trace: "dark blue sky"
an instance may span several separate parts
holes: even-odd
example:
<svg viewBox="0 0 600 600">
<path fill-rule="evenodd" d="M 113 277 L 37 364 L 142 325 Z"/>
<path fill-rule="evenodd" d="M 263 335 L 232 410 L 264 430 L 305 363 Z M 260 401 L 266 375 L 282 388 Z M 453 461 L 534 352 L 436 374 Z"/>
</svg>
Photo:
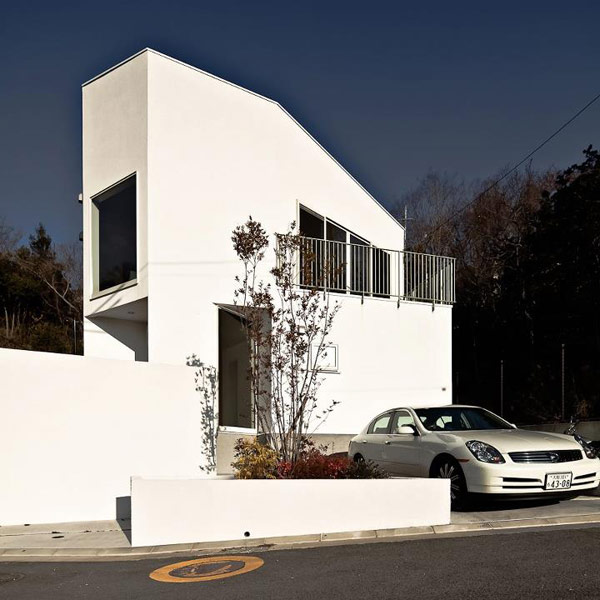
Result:
<svg viewBox="0 0 600 600">
<path fill-rule="evenodd" d="M 58 242 L 75 241 L 81 228 L 80 208 L 75 199 L 81 188 L 80 84 L 147 45 L 281 102 L 336 158 L 385 204 L 400 196 L 430 170 L 458 173 L 470 179 L 489 175 L 518 160 L 600 91 L 600 3 L 596 2 L 361 2 L 222 2 L 181 1 L 52 2 L 4 3 L 0 12 L 0 179 L 0 216 L 27 234 L 41 220 Z M 600 101 L 537 155 L 534 167 L 567 166 L 580 159 L 580 150 L 589 144 L 600 145 Z"/>
</svg>

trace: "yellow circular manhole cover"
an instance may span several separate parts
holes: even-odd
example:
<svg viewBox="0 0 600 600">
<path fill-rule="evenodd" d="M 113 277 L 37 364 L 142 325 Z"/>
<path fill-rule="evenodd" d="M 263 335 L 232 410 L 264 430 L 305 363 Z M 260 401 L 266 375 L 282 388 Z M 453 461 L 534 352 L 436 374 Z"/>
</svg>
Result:
<svg viewBox="0 0 600 600">
<path fill-rule="evenodd" d="M 160 568 L 150 573 L 150 578 L 161 582 L 176 583 L 199 582 L 220 579 L 234 576 L 249 572 L 259 568 L 264 564 L 263 560 L 257 557 L 249 556 L 214 556 L 171 564 Z"/>
</svg>

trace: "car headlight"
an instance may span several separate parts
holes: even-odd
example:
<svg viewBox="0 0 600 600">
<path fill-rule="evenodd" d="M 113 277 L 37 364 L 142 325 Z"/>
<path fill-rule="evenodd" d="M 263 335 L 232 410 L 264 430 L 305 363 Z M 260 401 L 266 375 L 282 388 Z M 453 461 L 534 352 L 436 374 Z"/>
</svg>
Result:
<svg viewBox="0 0 600 600">
<path fill-rule="evenodd" d="M 473 440 L 466 442 L 466 446 L 479 462 L 500 464 L 505 462 L 504 458 L 498 450 L 492 446 L 480 441 Z"/>
<path fill-rule="evenodd" d="M 596 451 L 592 446 L 587 443 L 587 441 L 578 434 L 574 433 L 574 438 L 582 447 L 586 456 L 591 459 L 598 458 Z"/>
</svg>

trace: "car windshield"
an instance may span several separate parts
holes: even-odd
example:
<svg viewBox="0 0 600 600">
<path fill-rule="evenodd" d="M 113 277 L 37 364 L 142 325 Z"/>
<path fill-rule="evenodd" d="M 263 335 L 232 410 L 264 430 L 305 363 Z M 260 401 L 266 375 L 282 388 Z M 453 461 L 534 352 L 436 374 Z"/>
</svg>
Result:
<svg viewBox="0 0 600 600">
<path fill-rule="evenodd" d="M 426 429 L 430 431 L 459 431 L 482 430 L 512 429 L 511 425 L 496 415 L 484 409 L 472 407 L 463 407 L 449 406 L 447 407 L 426 408 L 416 409 L 415 411 L 421 422 Z"/>
</svg>

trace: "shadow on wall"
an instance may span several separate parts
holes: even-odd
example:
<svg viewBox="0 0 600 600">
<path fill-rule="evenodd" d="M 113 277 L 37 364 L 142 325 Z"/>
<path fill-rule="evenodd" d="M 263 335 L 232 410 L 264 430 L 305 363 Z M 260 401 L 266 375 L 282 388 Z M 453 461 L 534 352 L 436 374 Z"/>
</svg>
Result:
<svg viewBox="0 0 600 600">
<path fill-rule="evenodd" d="M 116 517 L 117 523 L 128 540 L 130 545 L 132 541 L 131 534 L 131 496 L 116 497 Z"/>
<path fill-rule="evenodd" d="M 148 362 L 148 344 L 147 323 L 106 317 L 87 317 L 92 323 L 117 340 L 135 353 L 135 361 Z"/>
<path fill-rule="evenodd" d="M 187 358 L 186 364 L 195 368 L 195 390 L 200 394 L 201 412 L 201 430 L 202 452 L 204 459 L 204 464 L 199 465 L 200 470 L 208 474 L 215 474 L 217 469 L 216 455 L 218 427 L 217 394 L 218 377 L 216 368 L 205 364 L 194 355 Z"/>
</svg>

